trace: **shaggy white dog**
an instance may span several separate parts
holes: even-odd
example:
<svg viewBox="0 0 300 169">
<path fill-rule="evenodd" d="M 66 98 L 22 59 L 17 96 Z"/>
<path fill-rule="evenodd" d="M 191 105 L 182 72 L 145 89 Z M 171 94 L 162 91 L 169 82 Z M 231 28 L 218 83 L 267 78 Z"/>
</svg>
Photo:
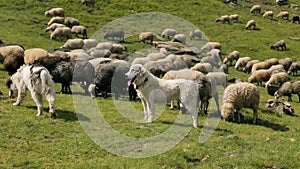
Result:
<svg viewBox="0 0 300 169">
<path fill-rule="evenodd" d="M 50 112 L 52 118 L 55 118 L 56 116 L 54 108 L 55 92 L 55 90 L 53 82 L 50 74 L 47 69 L 41 66 L 27 65 L 23 65 L 23 66 L 19 68 L 17 72 L 10 77 L 6 82 L 7 87 L 10 89 L 9 94 L 10 97 L 15 97 L 17 93 L 17 101 L 12 105 L 16 106 L 20 105 L 21 102 L 24 98 L 26 94 L 26 89 L 28 89 L 31 93 L 31 95 L 37 106 L 37 116 L 43 115 L 42 114 L 43 109 L 42 96 L 44 95 L 49 104 L 49 114 Z"/>
<path fill-rule="evenodd" d="M 152 92 L 157 90 L 163 93 L 166 98 L 166 102 L 177 99 L 181 102 L 181 108 L 182 112 L 187 111 L 192 115 L 193 125 L 196 129 L 198 125 L 198 113 L 197 108 L 199 101 L 197 84 L 190 80 L 181 79 L 169 80 L 161 79 L 156 77 L 147 70 L 140 64 L 133 64 L 130 68 L 130 70 L 125 74 L 131 81 L 135 86 L 137 93 L 140 98 L 142 102 L 145 117 L 145 121 L 150 122 L 154 121 L 154 114 L 155 116 L 154 107 L 155 99 L 159 99 L 153 97 Z"/>
</svg>

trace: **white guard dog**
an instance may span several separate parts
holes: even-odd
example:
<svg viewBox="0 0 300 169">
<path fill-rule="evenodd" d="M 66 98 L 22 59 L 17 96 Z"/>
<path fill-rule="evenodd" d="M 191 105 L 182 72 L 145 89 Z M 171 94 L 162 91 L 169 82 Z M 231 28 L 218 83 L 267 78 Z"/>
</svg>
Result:
<svg viewBox="0 0 300 169">
<path fill-rule="evenodd" d="M 182 110 L 186 110 L 192 115 L 193 125 L 196 129 L 198 125 L 198 113 L 197 108 L 199 101 L 197 84 L 190 80 L 180 79 L 169 80 L 161 79 L 156 77 L 147 70 L 140 64 L 133 64 L 130 68 L 130 70 L 125 74 L 131 81 L 136 87 L 137 93 L 140 98 L 142 102 L 145 117 L 144 120 L 151 123 L 154 119 L 154 100 L 150 96 L 151 92 L 155 90 L 159 90 L 163 92 L 168 102 L 172 100 L 178 99 L 181 102 Z"/>
<path fill-rule="evenodd" d="M 37 116 L 43 115 L 42 114 L 43 109 L 42 96 L 44 95 L 49 104 L 49 114 L 50 112 L 52 118 L 55 118 L 56 116 L 54 108 L 55 92 L 55 90 L 53 82 L 50 74 L 47 69 L 41 66 L 33 65 L 24 65 L 19 68 L 17 72 L 10 77 L 6 82 L 7 87 L 10 89 L 9 94 L 10 97 L 15 97 L 17 93 L 17 100 L 13 105 L 15 106 L 20 105 L 21 102 L 24 98 L 26 94 L 26 89 L 28 89 L 31 93 L 31 95 L 37 106 Z"/>
</svg>

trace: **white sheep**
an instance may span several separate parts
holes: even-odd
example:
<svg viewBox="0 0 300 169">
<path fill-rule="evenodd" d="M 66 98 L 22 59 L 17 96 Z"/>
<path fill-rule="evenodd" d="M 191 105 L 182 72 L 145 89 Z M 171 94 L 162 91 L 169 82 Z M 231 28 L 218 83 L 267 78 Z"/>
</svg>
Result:
<svg viewBox="0 0 300 169">
<path fill-rule="evenodd" d="M 263 62 L 260 62 L 253 64 L 251 72 L 253 73 L 254 72 L 260 69 L 268 69 L 272 66 L 271 62 L 265 61 L 261 61 Z"/>
<path fill-rule="evenodd" d="M 44 30 L 46 31 L 44 32 L 50 32 L 50 33 L 54 31 L 56 28 L 61 27 L 65 27 L 65 25 L 58 23 L 54 23 L 52 24 Z"/>
<path fill-rule="evenodd" d="M 80 25 L 80 24 L 79 20 L 71 17 L 65 17 L 64 20 L 64 24 L 68 27 L 72 28 L 73 26 Z"/>
<path fill-rule="evenodd" d="M 70 28 L 68 27 L 59 27 L 55 29 L 50 35 L 50 39 L 52 40 L 58 38 L 59 38 L 60 42 L 61 41 L 64 39 L 68 39 L 72 38 L 72 33 Z"/>
<path fill-rule="evenodd" d="M 57 16 L 64 17 L 64 9 L 62 8 L 53 8 L 47 11 L 44 12 L 45 16 Z"/>
<path fill-rule="evenodd" d="M 272 11 L 266 11 L 263 15 L 264 19 L 265 18 L 273 19 L 274 12 Z"/>
<path fill-rule="evenodd" d="M 221 44 L 218 42 L 207 42 L 203 47 L 202 45 L 201 50 L 206 50 L 210 51 L 212 49 L 217 49 L 221 50 Z"/>
<path fill-rule="evenodd" d="M 97 46 L 98 45 L 98 41 L 95 39 L 85 39 L 83 40 L 84 44 L 83 49 L 87 51 L 88 50 L 92 48 Z"/>
<path fill-rule="evenodd" d="M 229 19 L 234 22 L 239 22 L 239 15 L 237 14 L 231 14 L 230 16 L 229 14 Z"/>
<path fill-rule="evenodd" d="M 256 14 L 260 14 L 261 10 L 261 6 L 259 5 L 253 5 L 250 10 L 251 13 Z"/>
<path fill-rule="evenodd" d="M 244 66 L 252 59 L 249 57 L 242 57 L 240 58 L 236 61 L 235 68 L 237 70 L 240 68 L 242 68 L 243 70 Z"/>
<path fill-rule="evenodd" d="M 282 65 L 274 65 L 268 69 L 260 69 L 256 71 L 252 72 L 251 76 L 248 78 L 248 82 L 251 83 L 257 82 L 258 86 L 262 85 L 262 82 L 264 82 L 268 81 L 273 73 L 284 72 L 285 72 L 285 71 Z"/>
<path fill-rule="evenodd" d="M 71 61 L 82 60 L 90 60 L 95 58 L 90 55 L 85 51 L 81 49 L 76 49 L 74 50 L 69 51 L 71 52 L 66 52 L 70 58 Z"/>
<path fill-rule="evenodd" d="M 199 39 L 199 41 L 202 37 L 202 32 L 199 30 L 192 30 L 189 35 L 190 40 Z"/>
<path fill-rule="evenodd" d="M 243 69 L 244 72 L 246 73 L 250 73 L 252 69 L 252 66 L 256 63 L 261 62 L 258 60 L 252 60 L 248 62 Z"/>
<path fill-rule="evenodd" d="M 151 32 L 143 32 L 139 34 L 139 39 L 144 43 L 148 42 L 147 41 L 147 39 L 150 43 L 151 45 L 152 43 L 154 38 L 154 34 Z"/>
<path fill-rule="evenodd" d="M 78 49 L 82 49 L 84 45 L 84 41 L 82 39 L 76 38 L 78 39 L 68 39 L 63 46 L 65 48 L 67 48 L 71 50 Z"/>
<path fill-rule="evenodd" d="M 220 66 L 220 57 L 217 55 L 208 55 L 206 56 L 202 58 L 201 57 L 201 62 L 204 63 L 209 63 L 214 67 L 219 68 Z"/>
<path fill-rule="evenodd" d="M 171 38 L 169 37 L 174 37 L 176 33 L 177 33 L 175 29 L 173 29 L 167 28 L 169 29 L 165 29 L 161 34 L 161 35 L 164 39 L 166 36 L 169 40 Z"/>
<path fill-rule="evenodd" d="M 288 58 L 283 58 L 279 59 L 278 63 L 282 65 L 283 65 L 284 68 L 287 72 L 289 68 L 292 63 L 292 59 L 287 57 Z"/>
<path fill-rule="evenodd" d="M 287 11 L 283 11 L 279 13 L 276 17 L 284 19 L 289 20 L 289 12 Z"/>
<path fill-rule="evenodd" d="M 186 40 L 186 36 L 183 34 L 178 34 L 174 35 L 174 37 L 172 39 L 173 42 L 181 42 L 179 43 L 185 44 Z"/>
<path fill-rule="evenodd" d="M 111 56 L 112 54 L 110 50 L 106 49 L 102 49 L 96 47 L 89 49 L 87 52 L 91 57 L 96 58 L 107 58 Z"/>
<path fill-rule="evenodd" d="M 87 38 L 87 28 L 84 26 L 80 25 L 76 25 L 71 28 L 71 32 L 76 35 L 77 38 L 79 36 L 77 35 L 82 35 L 82 38 L 85 39 Z"/>
<path fill-rule="evenodd" d="M 48 23 L 47 24 L 48 28 L 51 24 L 56 23 L 64 24 L 64 17 L 60 17 L 56 16 L 58 17 L 52 17 Z"/>
<path fill-rule="evenodd" d="M 213 70 L 213 66 L 209 63 L 199 63 L 195 64 L 193 67 L 189 68 L 192 70 L 199 71 L 199 72 L 207 74 L 208 72 L 212 72 Z"/>
<path fill-rule="evenodd" d="M 254 29 L 256 27 L 256 23 L 255 20 L 249 20 L 247 23 L 245 28 L 248 29 Z"/>
<path fill-rule="evenodd" d="M 279 50 L 280 47 L 282 51 L 283 50 L 286 50 L 286 42 L 283 40 L 279 40 L 277 41 L 270 46 L 270 49 L 275 49 Z"/>
<path fill-rule="evenodd" d="M 287 72 L 290 76 L 290 74 L 297 75 L 298 71 L 299 69 L 300 71 L 300 62 L 294 62 L 296 63 L 292 63 L 289 68 Z"/>
<path fill-rule="evenodd" d="M 224 15 L 216 19 L 216 22 L 220 22 L 225 23 L 225 22 L 230 23 L 230 19 L 229 15 Z"/>
<path fill-rule="evenodd" d="M 112 48 L 113 44 L 112 42 L 101 42 L 97 44 L 96 48 L 102 49 L 106 49 L 110 50 Z"/>
<path fill-rule="evenodd" d="M 124 45 L 120 44 L 113 44 L 111 49 L 109 50 L 113 53 L 120 54 L 124 53 L 122 52 L 126 50 Z"/>
<path fill-rule="evenodd" d="M 236 111 L 238 118 L 238 122 L 240 122 L 240 115 L 239 111 L 243 108 L 249 108 L 253 110 L 253 123 L 255 124 L 257 121 L 258 116 L 258 112 L 260 97 L 260 92 L 257 86 L 254 85 L 250 83 L 244 82 L 239 82 L 241 83 L 237 83 L 229 85 L 224 91 L 223 100 L 223 104 L 221 110 L 221 115 L 225 121 L 232 117 L 235 122 L 235 114 L 234 114 Z"/>
<path fill-rule="evenodd" d="M 237 61 L 238 60 L 240 56 L 240 52 L 235 50 L 235 51 L 230 52 L 224 59 L 223 62 L 225 64 L 229 63 L 229 66 L 231 66 L 233 62 L 233 61 Z"/>
<path fill-rule="evenodd" d="M 219 72 L 224 72 L 222 73 L 228 74 L 229 73 L 228 68 L 229 67 L 225 64 L 221 64 L 219 70 Z"/>
<path fill-rule="evenodd" d="M 49 53 L 45 50 L 41 48 L 30 48 L 32 49 L 28 49 L 24 51 L 24 63 L 27 64 L 33 64 L 35 60 L 36 60 L 43 57 L 49 57 Z"/>
<path fill-rule="evenodd" d="M 228 75 L 222 72 L 208 72 L 206 76 L 208 77 L 211 82 L 214 82 L 214 85 L 219 86 L 223 86 L 224 90 L 227 86 L 227 83 Z"/>
<path fill-rule="evenodd" d="M 270 78 L 265 84 L 266 87 L 271 85 L 275 85 L 274 84 L 280 85 L 289 80 L 288 74 L 285 72 L 278 72 L 280 73 L 276 73 L 272 74 Z"/>
</svg>

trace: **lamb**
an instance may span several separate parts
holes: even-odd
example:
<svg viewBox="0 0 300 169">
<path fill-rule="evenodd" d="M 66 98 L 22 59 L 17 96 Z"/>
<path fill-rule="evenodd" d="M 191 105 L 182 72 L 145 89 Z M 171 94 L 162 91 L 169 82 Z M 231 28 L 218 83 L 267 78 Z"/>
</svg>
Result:
<svg viewBox="0 0 300 169">
<path fill-rule="evenodd" d="M 202 32 L 199 30 L 192 30 L 189 35 L 190 40 L 192 40 L 199 39 L 199 41 L 202 37 Z"/>
<path fill-rule="evenodd" d="M 239 111 L 243 108 L 251 108 L 253 111 L 253 121 L 254 125 L 257 121 L 258 117 L 258 112 L 260 97 L 260 92 L 258 88 L 258 87 L 253 84 L 246 82 L 241 82 L 239 83 L 231 84 L 225 89 L 223 97 L 223 104 L 221 110 L 221 116 L 222 116 L 224 120 L 229 120 L 229 118 L 233 117 L 233 121 L 235 121 L 235 113 L 237 113 L 238 118 L 238 122 L 240 122 L 240 115 Z"/>
<path fill-rule="evenodd" d="M 278 84 L 280 85 L 289 80 L 288 74 L 285 72 L 281 72 L 273 74 L 272 74 L 270 78 L 265 84 L 265 86 L 273 85 L 274 84 Z"/>
<path fill-rule="evenodd" d="M 27 64 L 33 64 L 35 61 L 36 60 L 43 57 L 49 57 L 49 53 L 45 50 L 41 48 L 30 48 L 32 49 L 28 49 L 24 51 L 24 63 Z"/>
<path fill-rule="evenodd" d="M 84 45 L 84 43 L 82 39 L 76 38 L 78 39 L 68 39 L 62 47 L 67 48 L 71 50 L 78 49 L 82 49 Z"/>
<path fill-rule="evenodd" d="M 272 11 L 266 11 L 263 15 L 264 19 L 265 18 L 273 19 L 274 12 Z"/>
<path fill-rule="evenodd" d="M 51 24 L 56 23 L 64 24 L 64 17 L 52 17 L 48 23 L 47 24 L 48 28 Z"/>
<path fill-rule="evenodd" d="M 212 49 L 217 49 L 221 50 L 221 44 L 218 42 L 207 42 L 203 47 L 202 45 L 201 50 L 206 50 L 210 51 Z"/>
<path fill-rule="evenodd" d="M 139 34 L 139 39 L 144 43 L 148 42 L 147 41 L 147 39 L 150 43 L 151 44 L 152 44 L 154 37 L 153 33 L 151 32 L 143 32 Z"/>
<path fill-rule="evenodd" d="M 244 72 L 249 74 L 251 71 L 252 70 L 252 66 L 256 63 L 261 62 L 258 60 L 252 60 L 248 62 L 243 69 Z"/>
<path fill-rule="evenodd" d="M 186 36 L 183 34 L 178 34 L 174 35 L 174 36 L 172 40 L 174 42 L 181 42 L 179 43 L 185 44 L 186 40 Z"/>
<path fill-rule="evenodd" d="M 226 88 L 227 84 L 228 75 L 222 72 L 210 72 L 206 75 L 210 81 L 214 83 L 215 86 L 223 86 L 224 90 Z"/>
<path fill-rule="evenodd" d="M 193 70 L 198 71 L 202 73 L 207 74 L 208 72 L 212 72 L 213 70 L 213 68 L 211 64 L 209 63 L 198 63 L 196 64 L 192 67 L 189 69 Z"/>
<path fill-rule="evenodd" d="M 108 30 L 104 35 L 104 39 L 113 41 L 118 42 L 124 42 L 125 32 L 122 30 Z"/>
<path fill-rule="evenodd" d="M 169 40 L 171 38 L 169 37 L 173 37 L 176 35 L 174 34 L 178 34 L 177 33 L 175 29 L 173 29 L 167 28 L 169 29 L 165 29 L 161 34 L 161 37 L 165 38 L 166 36 Z"/>
<path fill-rule="evenodd" d="M 248 29 L 254 29 L 256 27 L 256 23 L 255 20 L 249 20 L 247 23 L 245 28 Z"/>
<path fill-rule="evenodd" d="M 229 15 L 224 15 L 216 19 L 216 22 L 220 22 L 225 23 L 225 22 L 230 23 L 230 19 Z"/>
<path fill-rule="evenodd" d="M 233 15 L 229 15 L 229 19 L 232 21 L 237 22 L 239 22 L 239 15 L 237 14 L 231 14 Z"/>
<path fill-rule="evenodd" d="M 251 13 L 256 14 L 260 14 L 261 10 L 261 6 L 259 5 L 253 5 L 250 10 Z"/>
<path fill-rule="evenodd" d="M 237 70 L 241 67 L 242 68 L 252 59 L 249 57 L 243 57 L 241 58 L 240 58 L 236 61 L 235 68 Z"/>
<path fill-rule="evenodd" d="M 50 39 L 52 40 L 58 38 L 59 38 L 60 42 L 61 41 L 64 39 L 70 39 L 72 37 L 72 33 L 70 28 L 66 27 L 59 27 L 55 29 L 50 35 Z"/>
<path fill-rule="evenodd" d="M 223 63 L 225 64 L 229 63 L 229 66 L 231 66 L 234 60 L 237 61 L 238 60 L 240 56 L 240 52 L 235 50 L 236 51 L 234 51 L 230 53 L 224 58 Z"/>
<path fill-rule="evenodd" d="M 294 62 L 296 63 L 292 63 L 289 68 L 287 72 L 289 75 L 292 74 L 295 76 L 295 74 L 296 76 L 299 69 L 300 71 L 300 62 Z"/>
<path fill-rule="evenodd" d="M 45 32 L 48 32 L 52 33 L 56 28 L 61 27 L 65 27 L 65 25 L 58 23 L 54 23 L 52 24 L 45 29 Z"/>
<path fill-rule="evenodd" d="M 77 38 L 79 34 L 82 35 L 82 39 L 86 39 L 87 37 L 87 28 L 84 26 L 80 25 L 76 25 L 72 27 L 71 32 L 76 35 Z"/>
<path fill-rule="evenodd" d="M 283 96 L 288 96 L 288 101 L 292 101 L 292 94 L 297 94 L 298 96 L 299 104 L 300 102 L 300 81 L 291 81 L 283 83 L 281 87 L 276 91 L 274 95 L 276 100 L 280 97 Z"/>
<path fill-rule="evenodd" d="M 282 51 L 283 50 L 286 50 L 286 42 L 284 40 L 280 40 L 274 43 L 270 46 L 270 49 L 275 49 L 279 50 L 280 47 Z"/>
<path fill-rule="evenodd" d="M 57 16 L 64 17 L 64 9 L 62 8 L 53 8 L 47 11 L 44 12 L 45 16 Z"/>
<path fill-rule="evenodd" d="M 292 63 L 292 59 L 290 58 L 283 58 L 279 59 L 279 62 L 278 63 L 282 65 L 283 65 L 284 68 L 287 72 L 289 68 Z"/>
<path fill-rule="evenodd" d="M 65 17 L 64 20 L 64 25 L 66 25 L 68 27 L 72 28 L 73 26 L 80 25 L 80 24 L 79 20 L 71 17 Z"/>
<path fill-rule="evenodd" d="M 283 11 L 279 13 L 276 17 L 281 18 L 287 20 L 289 20 L 289 12 L 287 11 Z"/>
</svg>

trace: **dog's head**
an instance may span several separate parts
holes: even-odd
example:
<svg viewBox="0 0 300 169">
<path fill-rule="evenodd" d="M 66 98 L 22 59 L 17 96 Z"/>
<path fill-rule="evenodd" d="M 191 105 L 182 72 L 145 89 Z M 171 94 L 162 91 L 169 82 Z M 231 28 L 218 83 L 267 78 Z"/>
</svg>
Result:
<svg viewBox="0 0 300 169">
<path fill-rule="evenodd" d="M 135 64 L 131 66 L 129 70 L 125 75 L 130 81 L 132 83 L 134 83 L 138 78 L 143 77 L 146 71 L 144 67 L 140 64 Z"/>
<path fill-rule="evenodd" d="M 6 79 L 6 86 L 9 90 L 9 97 L 14 98 L 17 94 L 17 89 L 16 82 L 15 84 L 12 78 L 13 77 L 10 77 Z"/>
</svg>

